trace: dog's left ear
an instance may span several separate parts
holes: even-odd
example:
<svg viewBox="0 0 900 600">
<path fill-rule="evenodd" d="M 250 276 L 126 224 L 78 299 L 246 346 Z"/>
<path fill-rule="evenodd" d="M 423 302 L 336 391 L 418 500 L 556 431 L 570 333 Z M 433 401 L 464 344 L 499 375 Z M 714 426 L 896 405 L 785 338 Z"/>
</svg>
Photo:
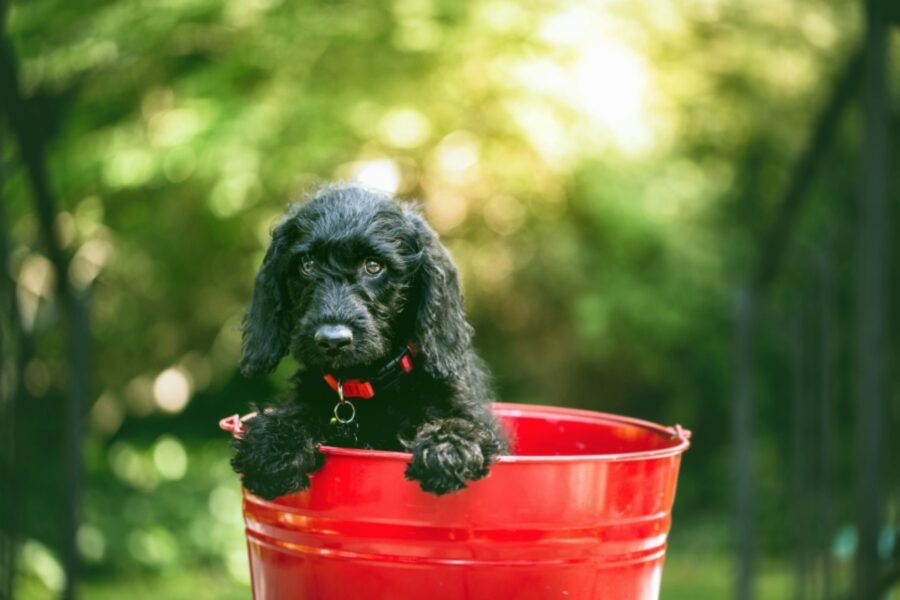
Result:
<svg viewBox="0 0 900 600">
<path fill-rule="evenodd" d="M 272 240 L 255 280 L 251 304 L 242 322 L 242 355 L 240 363 L 241 371 L 246 375 L 264 374 L 273 371 L 283 356 L 287 353 L 290 337 L 289 321 L 290 301 L 286 290 L 283 264 L 286 258 L 291 224 L 286 220 L 273 231 Z"/>
<path fill-rule="evenodd" d="M 416 230 L 418 239 L 421 244 L 421 257 L 417 275 L 417 302 L 415 317 L 414 342 L 418 344 L 423 358 L 423 368 L 431 375 L 444 378 L 451 377 L 466 368 L 465 361 L 471 346 L 472 328 L 466 320 L 458 274 L 457 270 L 448 252 L 439 240 L 437 235 L 419 214 L 414 209 L 407 209 L 406 214 Z"/>
</svg>

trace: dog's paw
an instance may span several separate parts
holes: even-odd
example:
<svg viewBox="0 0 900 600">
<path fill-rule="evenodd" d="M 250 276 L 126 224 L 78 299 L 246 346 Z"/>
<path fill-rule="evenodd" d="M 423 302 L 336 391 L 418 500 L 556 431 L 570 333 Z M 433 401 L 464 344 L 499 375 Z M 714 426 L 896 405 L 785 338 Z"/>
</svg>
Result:
<svg viewBox="0 0 900 600">
<path fill-rule="evenodd" d="M 281 419 L 275 414 L 260 415 L 247 422 L 247 429 L 243 436 L 233 441 L 235 453 L 231 460 L 231 465 L 235 471 L 243 475 L 242 481 L 245 488 L 255 495 L 267 499 L 271 499 L 307 488 L 310 482 L 309 474 L 320 468 L 325 459 L 317 449 L 315 442 L 307 433 L 288 420 Z"/>
<path fill-rule="evenodd" d="M 412 459 L 406 470 L 406 479 L 418 481 L 422 490 L 439 495 L 465 488 L 468 482 L 480 479 L 488 473 L 489 456 L 486 458 L 481 446 L 478 442 L 453 427 L 443 427 L 439 424 L 429 424 L 422 428 L 411 445 Z"/>
</svg>

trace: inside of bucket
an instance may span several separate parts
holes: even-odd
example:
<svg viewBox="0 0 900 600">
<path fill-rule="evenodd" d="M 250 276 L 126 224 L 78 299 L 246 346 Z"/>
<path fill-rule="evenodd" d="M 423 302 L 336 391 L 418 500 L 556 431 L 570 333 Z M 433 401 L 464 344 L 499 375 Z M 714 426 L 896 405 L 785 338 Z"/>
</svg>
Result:
<svg viewBox="0 0 900 600">
<path fill-rule="evenodd" d="M 511 454 L 521 456 L 567 456 L 635 453 L 672 448 L 682 443 L 681 439 L 664 431 L 633 423 L 597 418 L 580 418 L 572 416 L 519 414 L 513 413 L 508 414 L 498 413 L 499 418 L 510 435 L 512 444 Z"/>
</svg>

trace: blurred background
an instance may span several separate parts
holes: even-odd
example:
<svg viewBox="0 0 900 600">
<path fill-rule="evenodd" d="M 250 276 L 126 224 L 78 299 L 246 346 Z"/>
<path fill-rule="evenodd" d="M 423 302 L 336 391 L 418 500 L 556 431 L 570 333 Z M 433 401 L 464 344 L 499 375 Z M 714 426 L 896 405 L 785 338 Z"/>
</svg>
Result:
<svg viewBox="0 0 900 600">
<path fill-rule="evenodd" d="M 0 3 L 0 280 L 0 510 L 0 598 L 248 598 L 249 592 L 238 480 L 228 466 L 230 451 L 217 419 L 273 398 L 293 371 L 288 359 L 272 377 L 250 380 L 237 373 L 240 318 L 274 223 L 287 204 L 321 182 L 340 178 L 419 200 L 460 266 L 478 348 L 494 371 L 498 396 L 505 401 L 564 405 L 621 413 L 694 430 L 693 446 L 684 458 L 663 585 L 663 600 L 900 597 L 900 339 L 898 159 L 889 152 L 900 131 L 898 3 L 879 0 L 558 0 L 19 0 Z"/>
</svg>

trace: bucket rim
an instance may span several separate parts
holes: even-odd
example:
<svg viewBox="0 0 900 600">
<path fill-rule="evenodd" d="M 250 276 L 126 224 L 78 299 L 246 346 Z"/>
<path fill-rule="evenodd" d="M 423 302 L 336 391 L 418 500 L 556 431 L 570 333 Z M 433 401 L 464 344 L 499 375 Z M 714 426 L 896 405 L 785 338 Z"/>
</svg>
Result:
<svg viewBox="0 0 900 600">
<path fill-rule="evenodd" d="M 668 427 L 637 418 L 591 410 L 534 404 L 508 403 L 495 402 L 492 406 L 495 415 L 502 417 L 529 416 L 551 420 L 555 417 L 571 421 L 617 423 L 648 430 L 658 435 L 677 442 L 667 447 L 633 452 L 598 454 L 552 455 L 503 455 L 496 458 L 495 464 L 573 463 L 584 462 L 617 462 L 649 460 L 667 458 L 680 455 L 690 447 L 691 432 L 678 425 Z M 412 454 L 405 452 L 350 448 L 320 445 L 319 451 L 327 456 L 390 460 L 408 462 Z M 219 424 L 221 429 L 231 432 L 235 437 L 241 434 L 240 424 L 254 417 L 256 412 L 242 416 L 236 415 L 222 419 Z"/>
</svg>

